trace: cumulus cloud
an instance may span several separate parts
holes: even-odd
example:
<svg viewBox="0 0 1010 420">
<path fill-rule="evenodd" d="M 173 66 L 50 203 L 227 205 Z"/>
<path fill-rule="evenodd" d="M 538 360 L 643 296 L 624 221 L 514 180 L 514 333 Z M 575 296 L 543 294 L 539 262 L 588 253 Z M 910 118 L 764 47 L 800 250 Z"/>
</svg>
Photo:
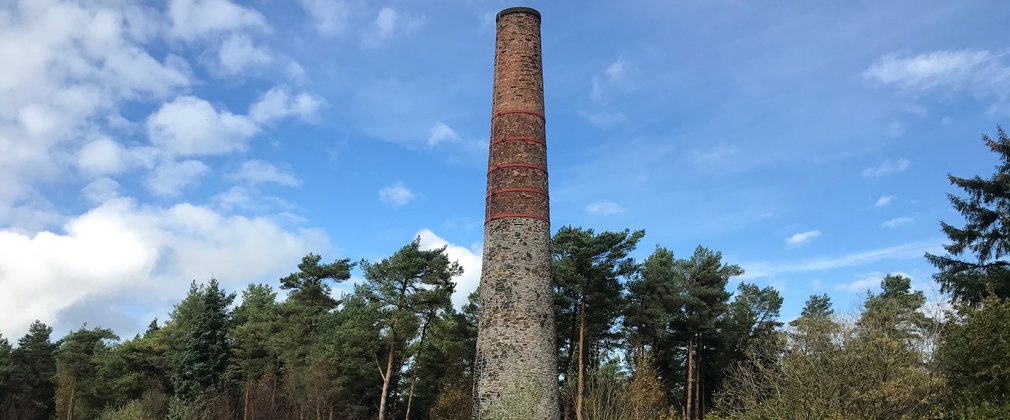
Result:
<svg viewBox="0 0 1010 420">
<path fill-rule="evenodd" d="M 253 45 L 252 41 L 246 34 L 232 34 L 232 35 L 223 42 L 218 52 L 218 63 L 222 71 L 227 75 L 238 75 L 249 69 L 267 64 L 272 61 L 272 57 L 266 49 Z"/>
<path fill-rule="evenodd" d="M 264 124 L 288 117 L 297 117 L 305 121 L 311 120 L 324 103 L 322 99 L 304 92 L 294 95 L 285 88 L 277 86 L 264 93 L 250 108 L 249 115 L 252 120 L 260 124 Z"/>
<path fill-rule="evenodd" d="M 902 172 L 908 169 L 910 165 L 910 160 L 902 158 L 895 160 L 886 160 L 877 166 L 864 169 L 861 173 L 863 177 L 871 178 L 875 178 Z"/>
<path fill-rule="evenodd" d="M 600 202 L 595 202 L 586 206 L 585 210 L 589 213 L 595 215 L 603 216 L 615 214 L 625 211 L 625 208 L 617 203 L 609 201 L 598 201 Z"/>
<path fill-rule="evenodd" d="M 895 228 L 904 225 L 912 223 L 914 219 L 910 217 L 898 217 L 886 221 L 882 223 L 882 227 L 889 228 Z"/>
<path fill-rule="evenodd" d="M 152 143 L 170 153 L 183 156 L 222 154 L 245 149 L 250 138 L 259 132 L 257 125 L 246 116 L 233 114 L 227 111 L 218 111 L 208 102 L 202 99 L 190 96 L 181 96 L 165 104 L 148 118 L 147 123 L 148 134 Z"/>
<path fill-rule="evenodd" d="M 455 288 L 452 298 L 453 307 L 459 309 L 467 303 L 468 296 L 477 289 L 480 280 L 482 264 L 482 250 L 475 245 L 470 248 L 450 243 L 437 235 L 429 229 L 423 229 L 415 235 L 420 238 L 420 249 L 428 250 L 446 246 L 446 254 L 450 260 L 458 262 L 463 269 L 463 274 L 455 279 Z"/>
<path fill-rule="evenodd" d="M 786 241 L 788 245 L 796 246 L 801 245 L 807 243 L 816 238 L 821 236 L 822 232 L 818 230 L 811 230 L 813 231 L 808 231 L 794 234 L 788 237 Z"/>
<path fill-rule="evenodd" d="M 0 74 L 0 144 L 4 161 L 0 168 L 0 207 L 31 195 L 38 186 L 64 176 L 69 168 L 76 167 L 94 176 L 119 170 L 121 161 L 98 162 L 101 157 L 120 157 L 120 148 L 103 139 L 99 123 L 116 114 L 116 108 L 125 101 L 161 99 L 192 84 L 188 65 L 183 59 L 170 54 L 159 59 L 152 56 L 142 46 L 157 34 L 157 22 L 148 8 L 130 3 L 118 4 L 114 7 L 97 4 L 39 0 L 10 3 L 0 21 L 0 62 L 17 64 L 6 67 Z M 9 212 L 1 208 L 0 215 Z"/>
<path fill-rule="evenodd" d="M 155 195 L 169 198 L 178 197 L 182 193 L 184 189 L 197 184 L 201 178 L 210 172 L 210 168 L 202 162 L 195 160 L 172 161 L 170 160 L 161 163 L 149 174 L 145 181 L 145 186 Z"/>
<path fill-rule="evenodd" d="M 173 300 L 184 293 L 191 279 L 204 280 L 213 275 L 234 291 L 249 281 L 273 279 L 289 270 L 305 252 L 327 249 L 327 241 L 323 233 L 313 230 L 287 231 L 267 219 L 223 215 L 206 208 L 189 204 L 181 204 L 166 208 L 141 206 L 129 199 L 115 199 L 65 223 L 63 232 L 19 233 L 7 230 L 0 230 L 0 304 L 7 312 L 0 319 L 0 329 L 6 335 L 19 336 L 35 318 L 51 324 L 63 322 L 63 312 L 71 308 L 88 313 L 104 310 L 92 303 L 111 297 L 168 310 Z"/>
<path fill-rule="evenodd" d="M 439 121 L 432 126 L 427 142 L 429 146 L 436 146 L 444 142 L 453 141 L 458 141 L 460 138 L 452 128 L 443 122 Z"/>
<path fill-rule="evenodd" d="M 874 206 L 877 208 L 880 208 L 889 206 L 892 202 L 894 198 L 893 196 L 881 196 L 876 202 Z"/>
<path fill-rule="evenodd" d="M 107 137 L 101 137 L 86 144 L 78 153 L 78 166 L 87 173 L 100 175 L 113 174 L 119 173 L 126 167 L 125 150 L 118 142 Z"/>
<path fill-rule="evenodd" d="M 255 186 L 268 183 L 273 183 L 285 186 L 296 186 L 300 185 L 300 180 L 292 174 L 277 167 L 271 163 L 259 160 L 250 160 L 243 163 L 237 171 L 226 177 L 231 180 L 248 184 Z"/>
<path fill-rule="evenodd" d="M 248 28 L 253 29 L 265 29 L 269 28 L 263 15 L 256 10 L 239 5 L 227 0 L 171 0 L 168 6 L 168 14 L 171 21 L 171 30 L 173 35 L 184 40 L 191 41 L 203 37 L 214 34 Z"/>
<path fill-rule="evenodd" d="M 111 178 L 104 177 L 95 180 L 86 185 L 82 190 L 82 195 L 90 202 L 94 204 L 100 204 L 118 197 L 119 195 L 120 184 Z"/>
<path fill-rule="evenodd" d="M 415 198 L 416 194 L 409 190 L 401 181 L 394 184 L 383 188 L 379 190 L 379 197 L 382 202 L 398 207 L 406 204 Z"/>
</svg>

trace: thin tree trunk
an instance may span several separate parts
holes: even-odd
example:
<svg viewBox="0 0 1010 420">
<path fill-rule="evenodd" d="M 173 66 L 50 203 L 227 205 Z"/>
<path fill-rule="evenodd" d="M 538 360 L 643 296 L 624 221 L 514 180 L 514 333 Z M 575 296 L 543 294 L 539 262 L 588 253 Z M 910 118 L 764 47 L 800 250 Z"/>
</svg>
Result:
<svg viewBox="0 0 1010 420">
<path fill-rule="evenodd" d="M 703 413 L 701 409 L 701 399 L 704 392 L 703 389 L 702 377 L 703 365 L 703 353 L 700 341 L 700 333 L 695 345 L 696 347 L 697 359 L 695 363 L 696 377 L 695 396 L 694 398 L 695 418 L 700 420 L 703 416 Z"/>
<path fill-rule="evenodd" d="M 584 381 L 584 366 L 583 362 L 584 344 L 585 314 L 585 304 L 584 299 L 580 302 L 579 329 L 578 356 L 578 377 L 576 403 L 576 420 L 582 420 L 583 416 L 583 403 Z"/>
<path fill-rule="evenodd" d="M 249 406 L 249 398 L 250 390 L 252 383 L 252 378 L 247 378 L 245 385 L 244 399 L 243 404 L 243 420 L 248 420 Z"/>
<path fill-rule="evenodd" d="M 378 420 L 385 420 L 385 412 L 387 401 L 387 395 L 389 390 L 390 380 L 392 375 L 393 361 L 394 341 L 391 335 L 389 346 L 386 369 L 383 378 L 383 382 L 382 393 L 380 398 L 380 402 Z"/>
<path fill-rule="evenodd" d="M 694 376 L 693 373 L 693 358 L 694 336 L 692 333 L 689 337 L 687 352 L 686 396 L 685 400 L 687 419 L 692 419 L 692 401 L 693 393 L 692 395 L 693 388 L 692 388 Z"/>
<path fill-rule="evenodd" d="M 417 368 L 419 364 L 421 355 L 425 341 L 426 330 L 430 322 L 433 315 L 429 315 L 425 320 L 424 324 L 423 324 L 418 347 L 413 366 L 411 368 L 411 384 L 408 395 L 408 399 L 404 419 L 409 420 L 409 417 L 411 409 L 412 398 L 414 394 L 417 377 L 416 376 Z"/>
<path fill-rule="evenodd" d="M 69 401 L 67 411 L 67 420 L 73 420 L 75 396 L 76 392 L 76 373 L 72 378 L 70 389 Z"/>
</svg>

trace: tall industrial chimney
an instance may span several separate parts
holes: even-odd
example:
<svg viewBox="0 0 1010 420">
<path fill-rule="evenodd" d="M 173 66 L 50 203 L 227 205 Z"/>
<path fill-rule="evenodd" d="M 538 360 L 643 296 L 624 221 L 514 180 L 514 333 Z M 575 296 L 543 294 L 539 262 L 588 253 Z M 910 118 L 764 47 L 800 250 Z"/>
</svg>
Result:
<svg viewBox="0 0 1010 420">
<path fill-rule="evenodd" d="M 474 417 L 481 420 L 497 413 L 525 411 L 535 419 L 557 419 L 558 410 L 555 330 L 551 281 L 550 226 L 540 28 L 541 14 L 532 8 L 514 7 L 498 12 L 487 190 L 483 266 L 480 287 L 480 315 L 478 327 Z"/>
</svg>

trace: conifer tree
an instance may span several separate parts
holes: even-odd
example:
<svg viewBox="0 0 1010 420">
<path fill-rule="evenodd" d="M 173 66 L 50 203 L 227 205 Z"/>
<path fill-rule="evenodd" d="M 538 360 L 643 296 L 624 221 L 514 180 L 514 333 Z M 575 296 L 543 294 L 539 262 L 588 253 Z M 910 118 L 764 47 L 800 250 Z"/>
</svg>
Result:
<svg viewBox="0 0 1010 420">
<path fill-rule="evenodd" d="M 942 291 L 950 293 L 955 300 L 977 304 L 985 295 L 988 287 L 999 297 L 1010 297 L 1010 239 L 1010 138 L 1002 128 L 997 128 L 997 139 L 992 139 L 985 133 L 983 140 L 990 150 L 998 155 L 999 162 L 996 166 L 996 172 L 987 179 L 977 175 L 971 178 L 964 178 L 948 175 L 949 182 L 963 191 L 965 197 L 948 194 L 951 205 L 965 218 L 966 224 L 960 228 L 941 221 L 941 228 L 951 242 L 944 247 L 948 255 L 935 255 L 927 253 L 926 258 L 940 271 L 933 276 L 940 283 Z"/>
<path fill-rule="evenodd" d="M 229 352 L 228 334 L 231 326 L 230 314 L 228 309 L 234 299 L 235 294 L 227 294 L 221 289 L 217 280 L 212 278 L 200 291 L 200 299 L 192 326 L 184 340 L 181 353 L 175 362 L 173 381 L 176 395 L 184 400 L 193 400 L 200 396 L 223 390 L 225 375 L 228 366 Z"/>
<path fill-rule="evenodd" d="M 50 340 L 52 328 L 37 320 L 31 324 L 27 334 L 19 340 L 17 348 L 12 351 L 15 366 L 11 381 L 17 404 L 23 408 L 23 417 L 29 420 L 36 419 L 47 419 L 55 415 L 56 367 L 56 355 L 57 345 Z"/>
</svg>

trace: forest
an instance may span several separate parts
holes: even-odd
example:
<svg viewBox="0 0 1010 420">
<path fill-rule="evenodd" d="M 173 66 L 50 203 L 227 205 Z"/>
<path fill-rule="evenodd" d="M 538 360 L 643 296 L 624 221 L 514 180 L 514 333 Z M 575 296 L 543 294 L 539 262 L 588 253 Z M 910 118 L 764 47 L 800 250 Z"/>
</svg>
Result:
<svg viewBox="0 0 1010 420">
<path fill-rule="evenodd" d="M 924 255 L 937 268 L 934 277 L 949 303 L 947 311 L 926 311 L 926 296 L 901 275 L 886 275 L 877 292 L 867 292 L 855 314 L 839 310 L 826 294 L 810 296 L 799 316 L 785 323 L 779 314 L 783 299 L 775 288 L 735 280 L 744 271 L 714 250 L 698 246 L 691 255 L 677 256 L 661 245 L 641 262 L 630 257 L 646 235 L 642 230 L 604 231 L 572 226 L 559 227 L 552 239 L 554 294 L 561 418 L 574 420 L 715 419 L 1010 419 L 1010 222 L 1010 137 L 1000 128 L 996 137 L 983 136 L 984 144 L 997 156 L 996 173 L 963 178 L 951 175 L 950 204 L 964 219 L 939 224 L 948 241 L 945 255 Z M 21 339 L 0 336 L 0 419 L 470 419 L 479 289 L 459 311 L 450 304 L 455 279 L 463 270 L 440 249 L 424 250 L 416 239 L 379 261 L 325 260 L 318 254 L 305 255 L 293 273 L 272 284 L 251 284 L 242 291 L 224 291 L 215 278 L 193 283 L 166 320 L 153 319 L 145 332 L 131 338 L 81 320 L 82 326 L 57 339 L 51 327 L 37 320 Z M 355 268 L 365 277 L 348 294 L 335 295 L 333 285 L 349 280 Z M 525 419 L 521 400 L 500 418 Z"/>
</svg>

